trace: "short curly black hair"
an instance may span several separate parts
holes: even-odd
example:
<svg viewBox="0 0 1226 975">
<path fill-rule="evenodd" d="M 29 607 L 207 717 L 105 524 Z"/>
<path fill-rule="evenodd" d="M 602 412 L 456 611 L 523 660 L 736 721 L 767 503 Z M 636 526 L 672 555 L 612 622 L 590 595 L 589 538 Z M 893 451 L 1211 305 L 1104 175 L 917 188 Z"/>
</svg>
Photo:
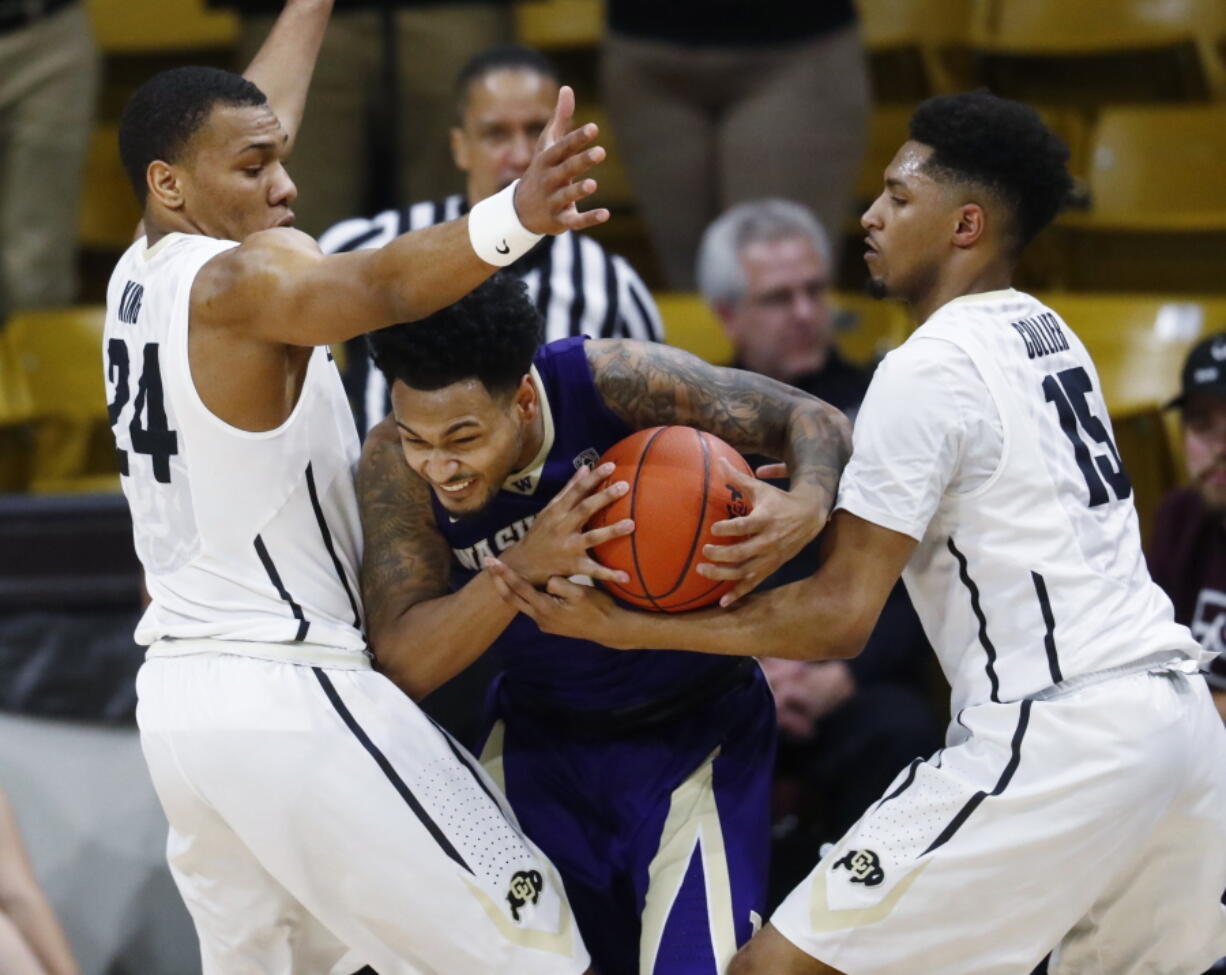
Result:
<svg viewBox="0 0 1226 975">
<path fill-rule="evenodd" d="M 390 387 L 396 379 L 417 390 L 437 390 L 466 379 L 477 378 L 493 396 L 514 390 L 528 370 L 542 339 L 543 319 L 528 297 L 525 283 L 511 272 L 499 272 L 461 300 L 419 321 L 397 324 L 368 334 L 367 344 L 374 363 L 384 374 Z"/>
<path fill-rule="evenodd" d="M 1009 208 L 1014 218 L 1012 233 L 1015 252 L 1021 250 L 1067 203 L 1073 186 L 1067 170 L 1069 148 L 1045 126 L 1035 109 L 981 90 L 933 97 L 920 104 L 910 119 L 910 138 L 934 149 L 925 170 L 947 178 L 978 184 L 993 193 Z"/>
<path fill-rule="evenodd" d="M 188 66 L 162 71 L 139 87 L 126 104 L 119 124 L 119 146 L 122 163 L 139 201 L 143 207 L 147 197 L 146 171 L 153 161 L 177 162 L 191 139 L 216 105 L 255 106 L 268 104 L 266 96 L 256 85 L 236 73 L 211 67 Z"/>
</svg>

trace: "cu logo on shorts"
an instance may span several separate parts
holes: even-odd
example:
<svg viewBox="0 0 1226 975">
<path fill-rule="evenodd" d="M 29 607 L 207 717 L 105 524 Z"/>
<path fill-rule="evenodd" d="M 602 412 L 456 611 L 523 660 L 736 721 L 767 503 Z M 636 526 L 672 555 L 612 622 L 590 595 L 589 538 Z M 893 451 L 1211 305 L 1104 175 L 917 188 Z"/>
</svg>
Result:
<svg viewBox="0 0 1226 975">
<path fill-rule="evenodd" d="M 867 850 L 850 850 L 846 856 L 836 862 L 832 869 L 843 868 L 851 872 L 851 883 L 860 883 L 870 887 L 879 885 L 884 879 L 884 872 L 881 867 L 879 857 L 874 851 Z"/>
<path fill-rule="evenodd" d="M 512 877 L 510 887 L 506 898 L 511 910 L 514 921 L 519 922 L 520 918 L 519 909 L 530 903 L 534 905 L 538 902 L 540 893 L 543 888 L 543 879 L 540 871 L 532 870 L 530 871 L 518 871 Z"/>
</svg>

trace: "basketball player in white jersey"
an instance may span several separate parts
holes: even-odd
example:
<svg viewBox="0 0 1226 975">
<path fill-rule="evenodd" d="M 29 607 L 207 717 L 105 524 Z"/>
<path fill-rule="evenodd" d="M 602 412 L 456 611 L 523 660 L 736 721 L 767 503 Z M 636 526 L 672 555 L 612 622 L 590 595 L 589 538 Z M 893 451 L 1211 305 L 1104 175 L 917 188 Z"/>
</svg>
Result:
<svg viewBox="0 0 1226 975">
<path fill-rule="evenodd" d="M 920 327 L 878 368 L 861 410 L 826 541 L 827 559 L 814 577 L 720 610 L 672 616 L 635 613 L 559 578 L 540 594 L 499 563 L 503 594 L 547 629 L 626 648 L 667 647 L 812 659 L 848 657 L 858 653 L 900 572 L 952 688 L 953 720 L 944 750 L 910 763 L 730 964 L 729 975 L 895 975 L 1027 975 L 1050 953 L 1050 971 L 1062 975 L 1193 975 L 1226 952 L 1220 893 L 1226 885 L 1226 738 L 1198 670 L 1205 656 L 1146 572 L 1128 475 L 1121 466 L 1095 368 L 1075 332 L 1055 311 L 1009 285 L 1020 250 L 1059 210 L 1068 192 L 1067 151 L 1029 108 L 981 92 L 935 98 L 921 105 L 885 176 L 885 189 L 863 217 L 874 288 L 909 302 Z M 713 548 L 704 575 L 725 573 Z"/>
<path fill-rule="evenodd" d="M 453 302 L 546 234 L 588 227 L 606 216 L 574 207 L 596 184 L 580 176 L 602 157 L 592 126 L 566 134 L 574 97 L 565 89 L 528 173 L 481 214 L 397 238 L 381 249 L 324 257 L 310 237 L 290 229 L 295 188 L 284 168 L 332 0 L 292 0 L 245 78 L 216 69 L 184 68 L 160 74 L 133 94 L 120 124 L 120 152 L 143 208 L 144 233 L 120 259 L 108 288 L 104 358 L 118 459 L 152 602 L 136 633 L 150 651 L 138 678 L 138 719 L 150 772 L 170 823 L 169 865 L 196 924 L 206 973 L 348 973 L 368 963 L 381 974 L 582 973 L 589 965 L 556 871 L 525 838 L 477 765 L 371 665 L 357 592 L 361 536 L 352 478 L 360 447 L 329 344 L 398 321 L 415 319 Z"/>
</svg>

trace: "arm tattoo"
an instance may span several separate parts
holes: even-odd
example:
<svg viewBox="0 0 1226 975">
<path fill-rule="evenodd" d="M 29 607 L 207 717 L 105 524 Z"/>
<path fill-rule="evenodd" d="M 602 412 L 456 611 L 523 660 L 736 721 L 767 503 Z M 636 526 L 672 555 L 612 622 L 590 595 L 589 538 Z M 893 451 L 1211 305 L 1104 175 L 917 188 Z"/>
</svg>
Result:
<svg viewBox="0 0 1226 975">
<path fill-rule="evenodd" d="M 372 430 L 364 448 L 356 480 L 356 486 L 364 538 L 364 553 L 360 577 L 368 634 L 375 634 L 416 603 L 448 594 L 451 551 L 435 523 L 428 485 L 407 466 L 395 433 L 382 425 Z"/>
<path fill-rule="evenodd" d="M 792 487 L 800 485 L 822 489 L 832 500 L 840 474 L 850 454 L 850 425 L 839 410 L 801 390 L 749 371 L 715 367 L 682 350 L 663 345 L 631 341 L 606 340 L 587 342 L 587 355 L 595 384 L 607 406 L 634 430 L 659 425 L 687 425 L 717 435 L 742 452 L 759 453 L 787 461 Z"/>
</svg>

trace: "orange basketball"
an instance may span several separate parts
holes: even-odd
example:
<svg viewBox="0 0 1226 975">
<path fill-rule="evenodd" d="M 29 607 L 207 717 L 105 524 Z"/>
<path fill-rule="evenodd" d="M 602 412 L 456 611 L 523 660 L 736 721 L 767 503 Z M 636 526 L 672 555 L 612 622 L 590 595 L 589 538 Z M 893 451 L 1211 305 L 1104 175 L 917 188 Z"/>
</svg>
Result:
<svg viewBox="0 0 1226 975">
<path fill-rule="evenodd" d="M 716 522 L 750 513 L 749 499 L 728 483 L 716 458 L 725 457 L 737 469 L 751 474 L 747 461 L 733 448 L 716 436 L 683 426 L 665 426 L 641 430 L 611 447 L 600 460 L 618 465 L 606 483 L 624 479 L 631 490 L 595 515 L 587 528 L 601 527 L 628 517 L 636 522 L 633 534 L 609 541 L 592 550 L 593 557 L 605 566 L 625 571 L 631 580 L 626 584 L 602 582 L 618 598 L 647 610 L 675 612 L 699 608 L 717 601 L 735 583 L 709 579 L 696 573 L 704 545 L 727 543 L 736 539 L 712 537 L 710 527 Z"/>
</svg>

